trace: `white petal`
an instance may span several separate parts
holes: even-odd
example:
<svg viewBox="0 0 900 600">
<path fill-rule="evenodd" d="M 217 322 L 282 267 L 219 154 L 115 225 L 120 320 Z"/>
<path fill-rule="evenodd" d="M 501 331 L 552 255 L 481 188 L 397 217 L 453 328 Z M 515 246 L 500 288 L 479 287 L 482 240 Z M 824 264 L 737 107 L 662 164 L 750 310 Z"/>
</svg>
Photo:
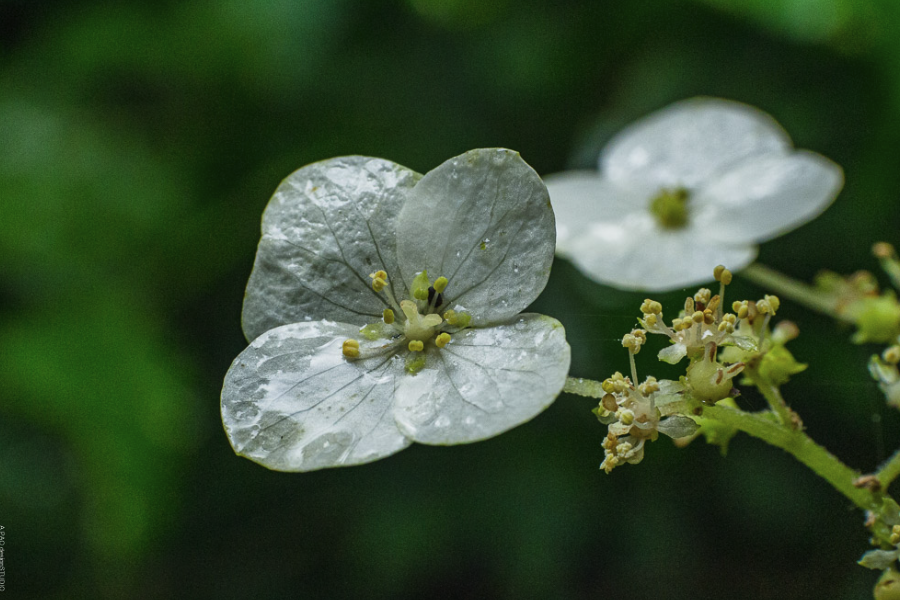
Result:
<svg viewBox="0 0 900 600">
<path fill-rule="evenodd" d="M 449 345 L 442 349 L 431 349 L 428 366 L 413 377 L 404 378 L 397 391 L 395 417 L 402 431 L 416 441 L 428 444 L 443 445 L 466 443 L 493 437 L 532 418 L 552 403 L 564 386 L 570 362 L 570 352 L 562 325 L 552 318 L 535 314 L 524 314 L 507 323 L 486 328 L 468 329 L 454 335 Z"/>
<path fill-rule="evenodd" d="M 378 294 L 372 289 L 369 274 L 383 268 L 389 275 L 389 284 L 398 295 L 408 295 L 395 260 L 396 218 L 409 190 L 421 176 L 408 169 L 386 160 L 355 156 L 349 156 L 318 162 L 299 169 L 281 183 L 263 214 L 262 237 L 246 293 L 243 314 L 244 335 L 251 339 L 274 327 L 304 320 L 329 319 L 362 325 L 380 317 L 387 304 L 384 293 Z"/>
<path fill-rule="evenodd" d="M 658 227 L 650 213 L 636 213 L 617 223 L 597 223 L 571 244 L 567 257 L 588 277 L 600 283 L 627 290 L 665 291 L 677 289 L 712 280 L 713 269 L 720 263 L 733 270 L 739 270 L 752 262 L 756 255 L 757 247 L 749 245 L 732 245 L 705 238 L 700 231 L 692 227 L 675 231 L 665 231 Z"/>
<path fill-rule="evenodd" d="M 455 303 L 473 315 L 473 324 L 484 325 L 511 318 L 533 301 L 547 284 L 555 243 L 555 223 L 546 188 L 536 173 L 513 151 L 502 149 L 481 149 L 471 151 L 447 161 L 425 175 L 413 190 L 399 217 L 397 245 L 401 271 L 408 282 L 425 268 L 432 280 L 443 275 L 450 282 L 444 293 L 446 307 Z"/>
<path fill-rule="evenodd" d="M 543 178 L 548 190 L 555 215 L 557 232 L 556 249 L 558 254 L 568 254 L 571 242 L 591 226 L 593 222 L 618 220 L 633 211 L 646 210 L 647 198 L 624 189 L 603 178 L 595 171 L 569 171 L 548 176 Z"/>
<path fill-rule="evenodd" d="M 790 148 L 791 144 L 787 135 L 770 116 L 755 108 L 736 102 L 711 98 L 695 98 L 674 104 L 639 120 L 615 137 L 604 150 L 600 160 L 601 172 L 622 187 L 632 186 L 651 195 L 662 188 L 682 187 L 691 189 L 720 171 L 751 156 Z"/>
<path fill-rule="evenodd" d="M 287 471 L 306 471 L 329 467 L 362 464 L 394 454 L 412 443 L 397 428 L 391 409 L 396 384 L 395 376 L 403 373 L 403 360 L 390 352 L 383 352 L 367 359 L 348 360 L 342 356 L 342 342 L 348 338 L 359 339 L 358 327 L 324 320 L 283 326 L 267 331 L 238 356 L 227 373 L 222 394 L 222 419 L 229 440 L 237 453 L 274 470 Z M 362 351 L 375 352 L 380 344 L 360 339 Z"/>
<path fill-rule="evenodd" d="M 717 239 L 734 243 L 748 243 L 761 242 L 786 232 L 816 217 L 827 208 L 838 194 L 843 184 L 843 174 L 839 166 L 821 155 L 806 151 L 800 151 L 787 155 L 767 155 L 750 159 L 698 189 L 690 204 L 696 206 L 696 225 Z"/>
<path fill-rule="evenodd" d="M 687 354 L 687 347 L 682 343 L 674 343 L 659 351 L 658 355 L 658 359 L 669 364 L 676 364 L 682 360 Z"/>
</svg>

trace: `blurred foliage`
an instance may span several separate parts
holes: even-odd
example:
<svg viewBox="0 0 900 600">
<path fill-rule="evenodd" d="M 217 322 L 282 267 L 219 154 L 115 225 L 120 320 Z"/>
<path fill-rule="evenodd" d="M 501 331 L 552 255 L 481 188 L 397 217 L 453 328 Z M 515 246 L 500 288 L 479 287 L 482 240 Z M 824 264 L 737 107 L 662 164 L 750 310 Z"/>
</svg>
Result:
<svg viewBox="0 0 900 600">
<path fill-rule="evenodd" d="M 874 577 L 854 563 L 866 546 L 861 517 L 790 458 L 741 435 L 732 441 L 727 458 L 697 442 L 680 451 L 664 440 L 651 445 L 644 463 L 606 476 L 599 472 L 602 432 L 584 399 L 565 396 L 535 421 L 488 442 L 453 449 L 414 447 L 374 465 L 302 475 L 273 474 L 233 455 L 219 426 L 218 395 L 224 371 L 244 346 L 238 315 L 266 201 L 280 179 L 306 163 L 341 154 L 379 155 L 423 172 L 464 150 L 491 145 L 515 148 L 541 173 L 593 165 L 604 142 L 629 121 L 678 99 L 695 95 L 724 96 L 757 105 L 779 119 L 798 144 L 830 156 L 845 168 L 848 183 L 838 202 L 817 221 L 762 247 L 761 261 L 807 280 L 822 266 L 841 272 L 877 267 L 867 248 L 879 238 L 897 243 L 900 122 L 900 11 L 894 1 L 806 0 L 597 2 L 384 0 L 220 1 L 124 3 L 0 0 L 0 523 L 6 527 L 7 589 L 25 598 L 421 597 L 868 598 Z M 900 419 L 888 410 L 865 368 L 874 347 L 857 347 L 830 321 L 785 303 L 780 313 L 802 327 L 791 351 L 810 367 L 783 390 L 812 433 L 850 464 L 867 471 L 896 446 Z M 560 261 L 535 309 L 561 319 L 573 344 L 573 374 L 601 379 L 628 364 L 617 340 L 633 325 L 642 296 L 597 287 Z M 647 354 L 640 374 L 670 375 Z M 763 292 L 738 279 L 734 295 L 756 297 Z M 762 408 L 762 400 L 749 393 L 743 402 Z M 658 299 L 679 303 L 677 292 Z"/>
</svg>

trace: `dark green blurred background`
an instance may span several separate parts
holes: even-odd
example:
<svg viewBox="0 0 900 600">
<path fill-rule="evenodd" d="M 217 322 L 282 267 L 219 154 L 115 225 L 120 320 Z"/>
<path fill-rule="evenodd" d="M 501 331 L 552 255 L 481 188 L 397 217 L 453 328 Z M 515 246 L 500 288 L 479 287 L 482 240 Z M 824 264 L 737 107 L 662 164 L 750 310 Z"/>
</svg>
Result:
<svg viewBox="0 0 900 600">
<path fill-rule="evenodd" d="M 373 465 L 299 475 L 273 473 L 234 455 L 220 427 L 218 396 L 228 364 L 246 346 L 240 328 L 242 293 L 252 265 L 262 209 L 280 179 L 306 163 L 346 153 L 385 157 L 422 172 L 467 149 L 497 145 L 516 149 L 541 174 L 591 164 L 608 136 L 638 116 L 690 95 L 716 95 L 755 104 L 779 119 L 799 146 L 822 152 L 845 167 L 846 189 L 824 217 L 761 248 L 761 261 L 805 279 L 824 266 L 843 272 L 876 267 L 868 248 L 879 238 L 898 243 L 900 180 L 900 10 L 895 0 L 614 1 L 486 0 L 230 0 L 131 2 L 0 0 L 0 524 L 6 527 L 7 592 L 10 598 L 667 598 L 866 598 L 877 575 L 853 564 L 867 547 L 861 514 L 787 455 L 739 435 L 726 458 L 700 442 L 677 451 L 666 437 L 651 445 L 643 464 L 601 473 L 603 428 L 589 412 L 594 402 L 566 395 L 537 419 L 492 441 L 452 449 L 417 446 Z M 869 471 L 898 444 L 899 418 L 887 410 L 864 365 L 876 347 L 854 347 L 832 322 L 786 303 L 780 315 L 799 322 L 803 336 L 791 345 L 798 359 L 813 364 L 783 390 L 813 435 L 855 467 Z M 582 279 L 569 264 L 558 260 L 546 291 L 534 308 L 564 322 L 573 348 L 573 374 L 601 378 L 628 366 L 618 340 L 633 324 L 643 295 L 616 292 Z M 652 351 L 641 354 L 640 375 L 672 375 L 655 364 Z M 736 296 L 759 297 L 763 290 L 737 280 Z M 746 404 L 762 408 L 763 402 L 749 393 Z"/>
</svg>

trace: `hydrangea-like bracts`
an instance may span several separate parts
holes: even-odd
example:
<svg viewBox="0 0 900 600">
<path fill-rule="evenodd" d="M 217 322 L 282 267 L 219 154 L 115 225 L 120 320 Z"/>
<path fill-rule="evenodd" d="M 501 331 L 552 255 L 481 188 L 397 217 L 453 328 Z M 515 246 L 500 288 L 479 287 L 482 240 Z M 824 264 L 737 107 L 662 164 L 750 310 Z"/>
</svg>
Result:
<svg viewBox="0 0 900 600">
<path fill-rule="evenodd" d="M 770 116 L 750 106 L 718 99 L 700 98 L 679 102 L 642 119 L 614 137 L 600 156 L 599 171 L 574 171 L 546 177 L 557 218 L 559 254 L 569 259 L 591 279 L 622 289 L 671 290 L 706 281 L 714 266 L 722 263 L 737 271 L 756 259 L 757 244 L 791 230 L 820 214 L 832 202 L 844 183 L 841 168 L 819 154 L 793 149 L 789 137 Z"/>
<path fill-rule="evenodd" d="M 263 215 L 263 232 L 244 302 L 243 331 L 252 343 L 231 365 L 222 393 L 222 419 L 235 452 L 275 470 L 298 471 L 365 463 L 393 454 L 414 442 L 439 445 L 465 443 L 490 438 L 532 418 L 550 404 L 564 387 L 571 355 L 561 324 L 547 316 L 519 313 L 538 296 L 547 282 L 555 244 L 555 225 L 547 191 L 539 177 L 514 151 L 482 148 L 451 159 L 424 176 L 389 161 L 356 156 L 332 159 L 303 167 L 281 183 Z"/>
</svg>

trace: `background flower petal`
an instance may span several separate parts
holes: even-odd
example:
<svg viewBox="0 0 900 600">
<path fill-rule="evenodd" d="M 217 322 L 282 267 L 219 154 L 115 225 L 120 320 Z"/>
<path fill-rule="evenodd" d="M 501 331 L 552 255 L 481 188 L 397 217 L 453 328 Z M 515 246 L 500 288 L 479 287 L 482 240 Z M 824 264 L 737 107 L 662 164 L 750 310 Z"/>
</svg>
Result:
<svg viewBox="0 0 900 600">
<path fill-rule="evenodd" d="M 328 319 L 361 325 L 379 317 L 388 304 L 384 294 L 376 294 L 371 286 L 370 273 L 383 268 L 389 275 L 389 285 L 396 295 L 408 295 L 396 264 L 396 219 L 410 189 L 420 177 L 417 173 L 390 161 L 359 156 L 348 156 L 317 162 L 295 171 L 278 186 L 263 215 L 261 239 L 246 293 L 243 311 L 243 328 L 248 341 L 275 327 L 304 320 Z"/>
<path fill-rule="evenodd" d="M 742 103 L 714 98 L 695 98 L 673 104 L 636 122 L 617 135 L 606 147 L 600 158 L 600 169 L 603 174 L 619 185 L 630 187 L 652 194 L 663 188 L 684 187 L 690 189 L 724 169 L 751 156 L 791 148 L 791 142 L 785 131 L 766 113 Z"/>
<path fill-rule="evenodd" d="M 531 419 L 551 404 L 564 386 L 570 362 L 570 351 L 562 325 L 553 318 L 537 314 L 522 314 L 510 322 L 485 328 L 468 329 L 454 335 L 450 344 L 441 350 L 433 350 L 429 357 L 429 366 L 413 377 L 405 377 L 398 387 L 395 404 L 395 417 L 402 431 L 416 442 L 437 445 L 450 445 L 478 441 L 495 436 Z"/>
<path fill-rule="evenodd" d="M 415 187 L 399 217 L 397 245 L 401 271 L 408 282 L 424 268 L 432 278 L 444 276 L 450 280 L 444 298 L 470 312 L 476 324 L 483 325 L 506 320 L 520 312 L 536 298 L 546 285 L 553 257 L 556 232 L 554 218 L 546 188 L 538 175 L 516 152 L 504 149 L 477 149 L 453 158 L 427 173 Z"/>
<path fill-rule="evenodd" d="M 315 321 L 287 325 L 270 330 L 259 337 L 233 362 L 226 376 L 222 396 L 222 418 L 228 438 L 237 453 L 271 469 L 283 471 L 308 471 L 322 468 L 366 463 L 394 454 L 411 443 L 398 429 L 390 409 L 396 385 L 395 376 L 404 372 L 391 351 L 367 359 L 347 360 L 342 356 L 341 343 L 348 338 L 359 338 L 358 329 L 353 325 L 323 321 Z M 380 344 L 362 339 L 359 346 L 372 352 Z"/>
<path fill-rule="evenodd" d="M 718 240 L 734 243 L 762 242 L 799 226 L 816 217 L 830 205 L 843 186 L 843 172 L 839 166 L 819 154 L 807 151 L 799 151 L 787 155 L 779 154 L 760 156 L 744 162 L 699 188 L 692 200 L 692 205 L 696 210 L 696 225 Z"/>
<path fill-rule="evenodd" d="M 614 184 L 595 171 L 569 171 L 546 176 L 544 180 L 548 190 L 553 208 L 557 228 L 556 251 L 560 254 L 567 254 L 570 244 L 588 228 L 592 222 L 618 220 L 631 212 L 644 209 L 648 198 L 633 193 Z"/>
<path fill-rule="evenodd" d="M 754 245 L 728 244 L 704 237 L 703 232 L 694 227 L 682 230 L 666 231 L 659 228 L 649 213 L 636 213 L 619 222 L 596 223 L 574 240 L 565 256 L 586 276 L 600 283 L 625 290 L 669 291 L 712 280 L 713 269 L 720 263 L 733 270 L 743 268 L 756 258 L 757 249 Z"/>
</svg>

